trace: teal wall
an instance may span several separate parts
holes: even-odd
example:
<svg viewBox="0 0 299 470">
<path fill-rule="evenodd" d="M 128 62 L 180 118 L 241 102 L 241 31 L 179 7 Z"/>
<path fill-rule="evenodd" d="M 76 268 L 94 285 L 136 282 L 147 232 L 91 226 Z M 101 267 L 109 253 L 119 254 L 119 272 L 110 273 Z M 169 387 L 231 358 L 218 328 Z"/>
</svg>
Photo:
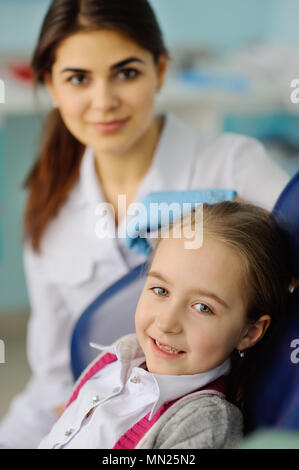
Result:
<svg viewBox="0 0 299 470">
<path fill-rule="evenodd" d="M 234 48 L 245 43 L 266 40 L 295 45 L 299 43 L 299 30 L 298 26 L 299 0 L 150 0 L 160 21 L 166 41 L 170 48 L 176 45 L 206 45 L 216 49 L 225 49 Z M 25 196 L 21 188 L 22 182 L 31 165 L 36 152 L 41 121 L 36 116 L 10 116 L 0 128 L 0 313 L 25 309 L 28 303 L 22 265 L 22 218 Z M 37 38 L 42 19 L 50 2 L 49 0 L 0 0 L 0 58 L 3 53 L 16 52 L 30 55 Z M 227 125 L 232 125 L 231 120 Z"/>
<path fill-rule="evenodd" d="M 299 43 L 299 30 L 298 26 L 299 8 L 299 0 L 150 0 L 161 23 L 167 42 L 170 46 L 177 44 L 205 44 L 218 48 L 224 49 L 238 46 L 240 43 L 258 41 L 265 39 L 290 43 Z M 49 0 L 0 0 L 0 50 L 15 50 L 27 52 L 32 49 L 38 34 L 41 21 L 50 2 Z"/>
<path fill-rule="evenodd" d="M 3 207 L 1 212 L 0 239 L 3 243 L 2 251 L 0 247 L 0 313 L 23 310 L 28 303 L 23 271 L 22 254 L 22 217 L 25 199 L 25 193 L 22 187 L 23 180 L 33 161 L 37 148 L 41 122 L 39 118 L 27 115 L 20 117 L 8 117 L 2 129 L 2 143 L 0 150 L 0 181 Z"/>
</svg>

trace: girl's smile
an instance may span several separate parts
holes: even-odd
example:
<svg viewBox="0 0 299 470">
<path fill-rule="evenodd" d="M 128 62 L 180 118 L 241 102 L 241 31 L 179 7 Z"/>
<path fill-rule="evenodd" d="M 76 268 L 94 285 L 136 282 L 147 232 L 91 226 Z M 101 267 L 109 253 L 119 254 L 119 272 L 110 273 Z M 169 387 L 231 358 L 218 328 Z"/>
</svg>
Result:
<svg viewBox="0 0 299 470">
<path fill-rule="evenodd" d="M 181 350 L 175 348 L 169 345 L 160 342 L 156 339 L 150 338 L 152 341 L 153 349 L 154 353 L 163 358 L 171 358 L 175 359 L 180 358 L 183 354 L 184 356 L 185 352 Z"/>
</svg>

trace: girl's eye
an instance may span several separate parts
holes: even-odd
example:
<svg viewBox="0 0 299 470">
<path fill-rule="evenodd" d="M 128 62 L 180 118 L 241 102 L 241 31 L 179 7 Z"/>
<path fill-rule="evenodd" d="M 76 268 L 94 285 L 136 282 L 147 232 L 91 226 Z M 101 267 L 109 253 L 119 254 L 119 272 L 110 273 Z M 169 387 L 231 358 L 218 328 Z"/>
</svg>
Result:
<svg viewBox="0 0 299 470">
<path fill-rule="evenodd" d="M 74 75 L 69 78 L 68 81 L 75 86 L 79 86 L 87 82 L 87 78 L 86 76 L 82 74 L 77 74 L 79 75 Z"/>
<path fill-rule="evenodd" d="M 213 313 L 211 309 L 206 305 L 202 303 L 198 303 L 194 305 L 195 309 L 203 313 Z M 196 307 L 197 306 L 199 307 Z"/>
<path fill-rule="evenodd" d="M 124 69 L 118 72 L 117 77 L 121 79 L 122 80 L 132 80 L 136 78 L 140 75 L 140 72 L 137 70 L 133 68 L 127 68 L 129 69 Z"/>
<path fill-rule="evenodd" d="M 160 296 L 167 296 L 168 294 L 167 290 L 161 287 L 154 287 L 150 289 L 157 295 Z"/>
</svg>

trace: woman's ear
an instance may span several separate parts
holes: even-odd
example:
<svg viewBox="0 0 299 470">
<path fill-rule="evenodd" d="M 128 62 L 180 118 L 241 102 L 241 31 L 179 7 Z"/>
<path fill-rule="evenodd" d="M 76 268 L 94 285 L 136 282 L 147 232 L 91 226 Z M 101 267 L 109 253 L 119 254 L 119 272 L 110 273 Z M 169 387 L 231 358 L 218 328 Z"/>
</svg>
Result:
<svg viewBox="0 0 299 470">
<path fill-rule="evenodd" d="M 53 107 L 57 107 L 57 105 L 55 97 L 54 88 L 51 75 L 48 71 L 44 76 L 44 83 L 51 97 L 53 105 Z"/>
<path fill-rule="evenodd" d="M 268 315 L 262 315 L 254 324 L 250 324 L 246 327 L 246 331 L 244 335 L 239 343 L 236 347 L 240 352 L 253 346 L 264 336 L 271 323 L 271 317 Z"/>
<path fill-rule="evenodd" d="M 157 66 L 157 75 L 158 79 L 157 84 L 157 93 L 161 89 L 164 83 L 167 71 L 168 70 L 169 58 L 167 54 L 161 54 L 158 60 Z"/>
</svg>

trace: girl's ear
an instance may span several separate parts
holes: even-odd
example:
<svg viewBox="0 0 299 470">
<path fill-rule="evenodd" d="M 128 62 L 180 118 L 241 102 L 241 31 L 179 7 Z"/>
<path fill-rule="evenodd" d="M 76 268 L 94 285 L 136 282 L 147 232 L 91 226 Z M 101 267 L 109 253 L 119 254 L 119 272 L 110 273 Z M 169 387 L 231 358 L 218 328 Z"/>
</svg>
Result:
<svg viewBox="0 0 299 470">
<path fill-rule="evenodd" d="M 263 337 L 271 323 L 271 317 L 268 315 L 263 315 L 253 324 L 251 324 L 246 327 L 246 331 L 244 335 L 239 343 L 236 347 L 240 352 L 253 346 Z"/>
</svg>

